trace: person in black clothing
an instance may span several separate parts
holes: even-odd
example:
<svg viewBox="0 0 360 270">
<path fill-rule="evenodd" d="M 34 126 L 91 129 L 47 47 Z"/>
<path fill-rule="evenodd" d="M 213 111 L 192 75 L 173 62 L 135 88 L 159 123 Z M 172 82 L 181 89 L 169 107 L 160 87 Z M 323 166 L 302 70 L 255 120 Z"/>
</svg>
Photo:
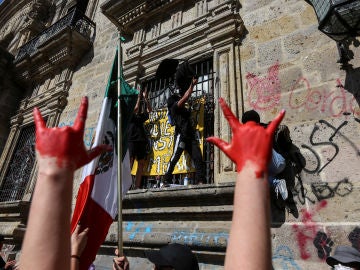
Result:
<svg viewBox="0 0 360 270">
<path fill-rule="evenodd" d="M 146 153 L 147 139 L 146 132 L 144 126 L 144 122 L 149 118 L 149 114 L 152 110 L 152 109 L 147 96 L 147 90 L 143 91 L 140 91 L 129 126 L 128 131 L 128 145 L 130 157 L 130 164 L 131 169 L 136 158 L 138 165 L 135 177 L 135 188 L 140 188 L 141 184 L 142 175 L 143 169 L 145 162 Z"/>
<path fill-rule="evenodd" d="M 191 116 L 191 111 L 187 102 L 193 91 L 194 86 L 197 82 L 197 79 L 193 78 L 189 87 L 182 96 L 175 94 L 168 98 L 167 104 L 170 115 L 175 124 L 174 145 L 173 153 L 166 173 L 164 177 L 164 184 L 169 184 L 171 179 L 174 168 L 184 150 L 188 152 L 194 162 L 196 171 L 195 178 L 195 184 L 200 184 L 203 182 L 205 174 L 205 167 L 198 141 L 196 140 L 195 131 L 192 125 Z"/>
</svg>

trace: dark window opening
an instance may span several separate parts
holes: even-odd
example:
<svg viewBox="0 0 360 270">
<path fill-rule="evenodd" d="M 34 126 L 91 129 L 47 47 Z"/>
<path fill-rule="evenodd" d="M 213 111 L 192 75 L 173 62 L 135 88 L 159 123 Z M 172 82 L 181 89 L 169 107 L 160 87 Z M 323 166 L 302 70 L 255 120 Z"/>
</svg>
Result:
<svg viewBox="0 0 360 270">
<path fill-rule="evenodd" d="M 213 62 L 212 57 L 204 61 L 191 64 L 195 72 L 198 76 L 198 82 L 193 92 L 189 101 L 190 104 L 197 104 L 198 100 L 203 99 L 204 101 L 202 113 L 203 125 L 202 147 L 203 151 L 203 156 L 206 166 L 205 184 L 210 184 L 214 183 L 214 146 L 206 142 L 205 137 L 213 136 L 214 132 L 214 87 L 215 85 L 213 67 Z M 151 131 L 154 127 L 152 121 L 156 121 L 159 117 L 165 117 L 167 110 L 167 98 L 177 91 L 175 87 L 174 78 L 162 79 L 153 78 L 142 83 L 141 88 L 144 89 L 146 88 L 149 93 L 149 98 L 153 111 L 150 115 L 150 124 L 146 126 L 149 137 L 151 139 Z M 147 176 L 143 176 L 143 188 L 153 188 L 159 186 L 159 177 L 152 175 Z M 183 185 L 185 176 L 194 179 L 194 173 L 179 173 L 174 175 L 173 180 L 173 184 Z M 153 147 L 153 141 L 150 139 L 149 147 Z M 151 158 L 155 160 L 157 158 L 150 154 Z M 151 149 L 148 150 L 151 154 Z"/>
<path fill-rule="evenodd" d="M 3 181 L 2 186 L 0 190 L 0 202 L 5 202 L 21 200 L 24 194 L 31 175 L 32 170 L 35 163 L 36 156 L 35 151 L 35 126 L 31 125 L 22 129 L 13 155 L 10 162 L 6 175 Z"/>
</svg>

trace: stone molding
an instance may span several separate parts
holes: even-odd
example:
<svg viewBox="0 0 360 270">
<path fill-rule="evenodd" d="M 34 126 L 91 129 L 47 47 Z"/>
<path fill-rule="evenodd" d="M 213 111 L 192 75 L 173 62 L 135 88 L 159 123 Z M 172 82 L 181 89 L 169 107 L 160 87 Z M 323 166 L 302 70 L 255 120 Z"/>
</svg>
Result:
<svg viewBox="0 0 360 270">
<path fill-rule="evenodd" d="M 17 73 L 21 81 L 27 85 L 33 84 L 35 80 L 38 83 L 66 68 L 73 68 L 79 63 L 83 56 L 92 46 L 95 35 L 95 24 L 78 10 L 74 9 L 65 16 L 50 27 L 21 47 L 14 61 Z"/>
</svg>

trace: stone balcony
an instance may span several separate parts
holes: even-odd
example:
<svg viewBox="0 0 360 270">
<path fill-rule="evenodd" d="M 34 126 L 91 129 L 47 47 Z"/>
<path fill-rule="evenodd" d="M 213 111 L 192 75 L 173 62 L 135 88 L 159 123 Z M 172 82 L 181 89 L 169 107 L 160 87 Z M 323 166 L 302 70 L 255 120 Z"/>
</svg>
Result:
<svg viewBox="0 0 360 270">
<path fill-rule="evenodd" d="M 22 46 L 15 58 L 14 63 L 17 73 L 21 80 L 26 84 L 30 84 L 30 82 L 40 82 L 49 76 L 58 72 L 66 68 L 73 68 L 78 64 L 83 56 L 92 46 L 95 36 L 95 24 L 80 11 L 75 8 L 64 17 Z"/>
</svg>

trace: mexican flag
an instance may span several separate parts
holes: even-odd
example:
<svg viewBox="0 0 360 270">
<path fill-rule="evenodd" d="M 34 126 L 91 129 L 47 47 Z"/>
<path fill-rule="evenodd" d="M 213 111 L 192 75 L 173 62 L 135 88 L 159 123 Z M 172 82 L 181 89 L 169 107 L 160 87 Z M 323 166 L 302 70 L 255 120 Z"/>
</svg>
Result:
<svg viewBox="0 0 360 270">
<path fill-rule="evenodd" d="M 117 66 L 118 50 L 117 50 L 110 75 L 97 126 L 93 147 L 102 144 L 112 145 L 113 151 L 104 153 L 99 158 L 95 159 L 85 166 L 82 173 L 82 178 L 71 223 L 71 231 L 72 233 L 80 222 L 82 229 L 89 228 L 87 246 L 81 255 L 80 264 L 80 270 L 87 270 L 95 258 L 99 248 L 104 241 L 108 232 L 109 228 L 118 213 L 117 174 L 117 129 L 116 125 L 117 121 L 117 106 L 119 106 L 117 99 Z M 135 105 L 138 93 L 136 89 L 130 87 L 121 75 L 121 88 L 120 103 L 122 115 L 122 131 L 123 136 L 122 149 L 123 154 L 122 159 L 122 174 L 121 181 L 122 185 L 123 197 L 130 187 L 132 182 L 130 171 L 130 165 L 129 154 L 127 150 L 127 145 L 126 130 Z"/>
</svg>

